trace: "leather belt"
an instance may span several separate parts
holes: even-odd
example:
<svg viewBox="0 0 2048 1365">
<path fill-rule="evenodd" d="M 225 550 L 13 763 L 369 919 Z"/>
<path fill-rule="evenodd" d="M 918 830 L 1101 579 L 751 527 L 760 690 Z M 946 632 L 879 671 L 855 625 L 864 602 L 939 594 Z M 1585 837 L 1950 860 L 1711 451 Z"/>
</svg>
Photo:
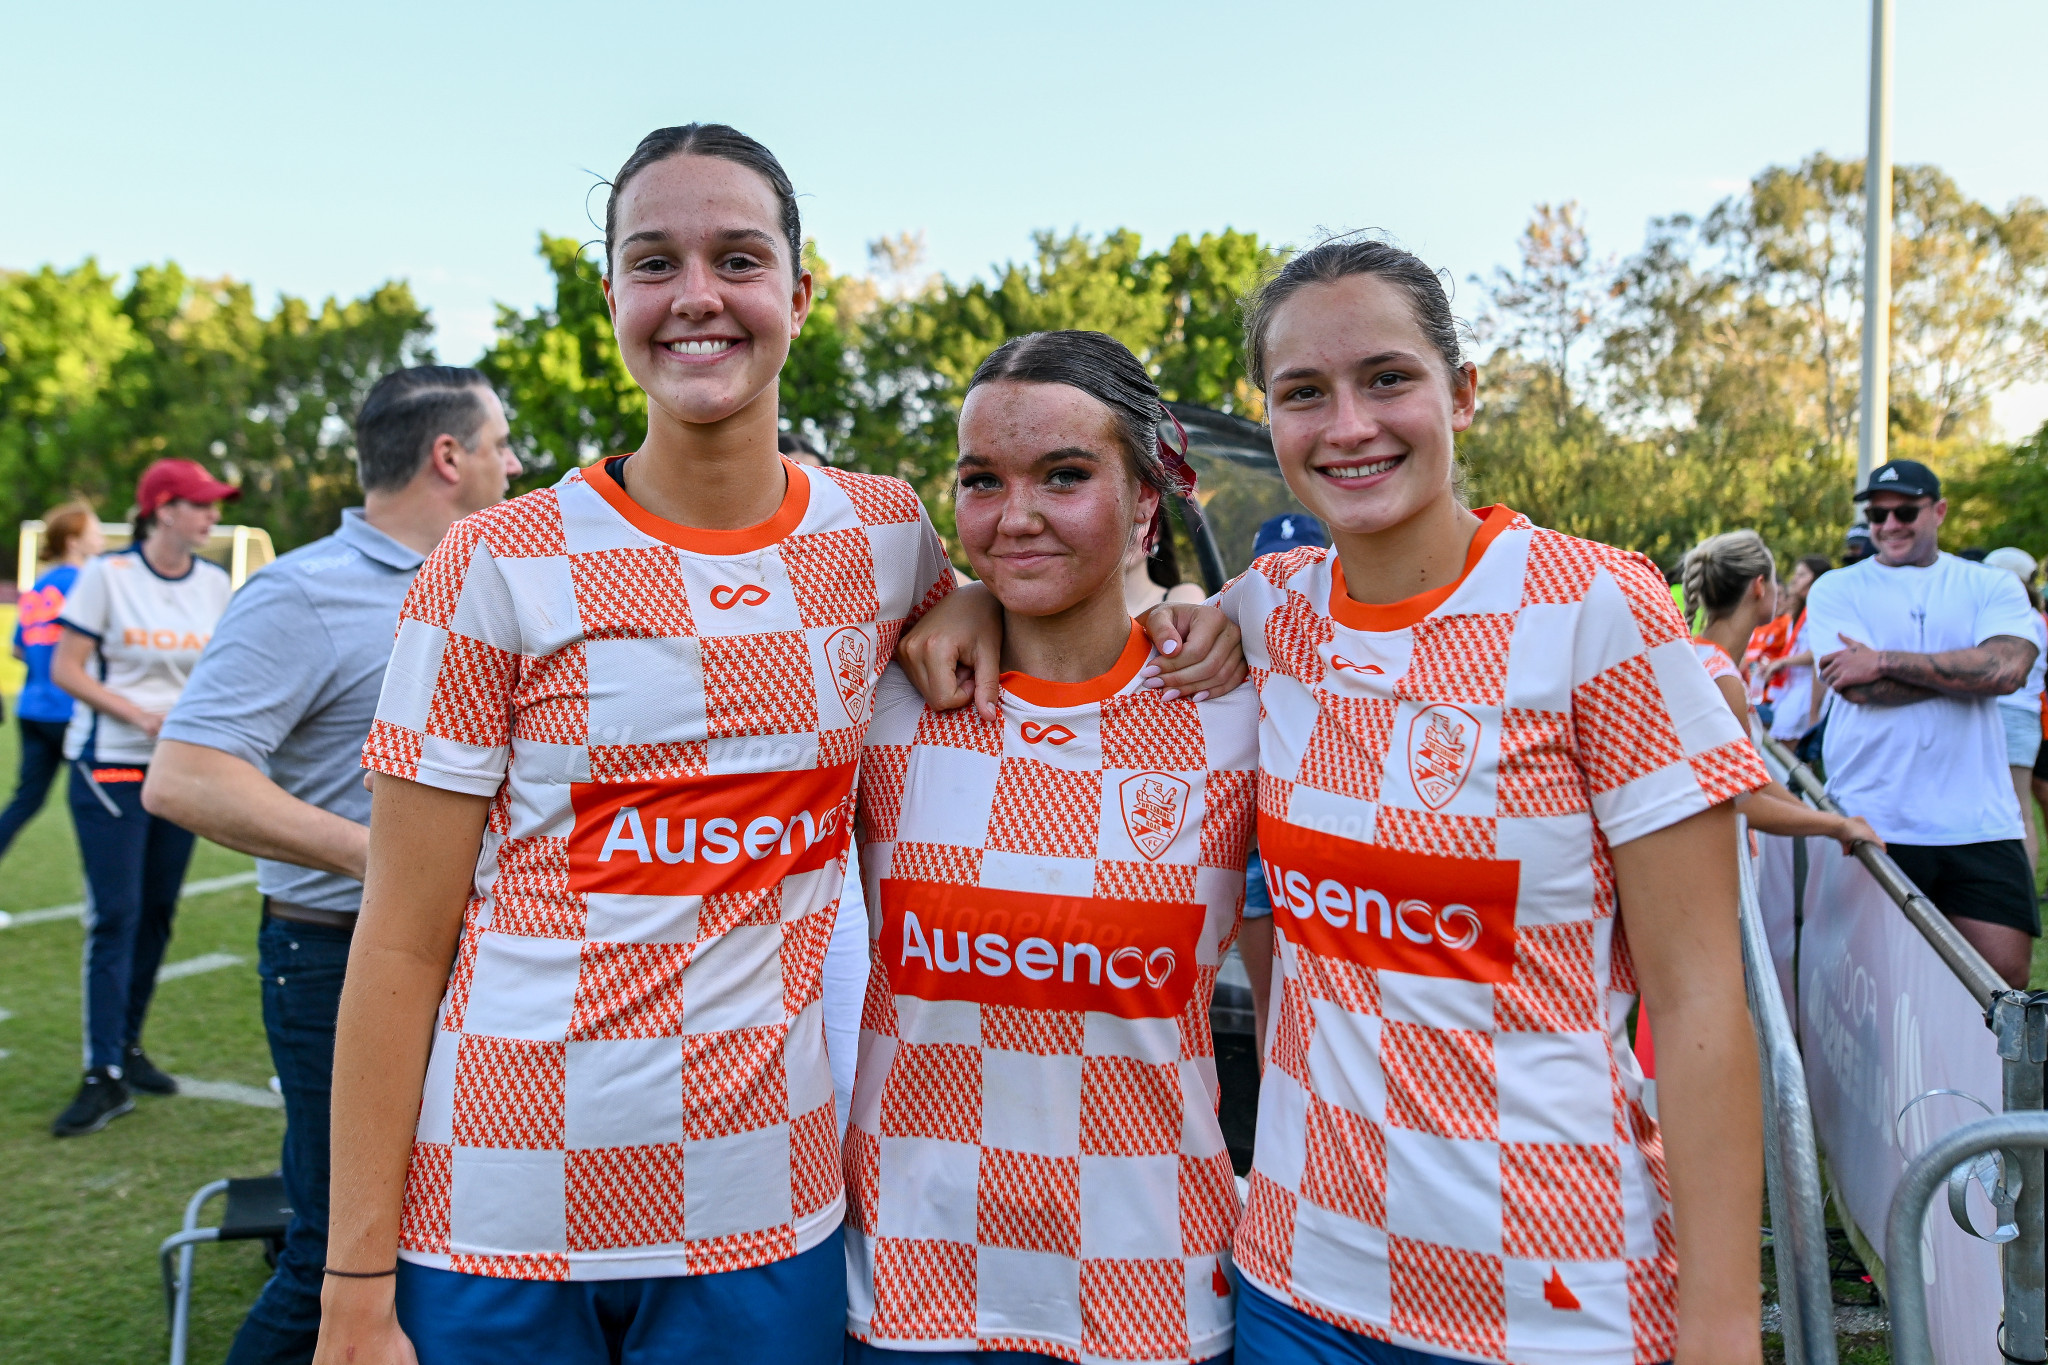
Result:
<svg viewBox="0 0 2048 1365">
<path fill-rule="evenodd" d="M 352 932 L 359 916 L 355 913 L 306 906 L 265 896 L 263 902 L 265 912 L 269 917 L 283 921 L 329 928 Z"/>
</svg>

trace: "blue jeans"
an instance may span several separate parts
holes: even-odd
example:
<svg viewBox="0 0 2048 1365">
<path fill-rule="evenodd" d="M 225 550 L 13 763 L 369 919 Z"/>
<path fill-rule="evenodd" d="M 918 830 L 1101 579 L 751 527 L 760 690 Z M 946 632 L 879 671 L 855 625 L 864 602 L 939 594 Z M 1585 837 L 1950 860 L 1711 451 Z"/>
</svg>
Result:
<svg viewBox="0 0 2048 1365">
<path fill-rule="evenodd" d="M 329 1146 L 332 1068 L 337 1014 L 351 936 L 346 930 L 274 920 L 265 916 L 258 939 L 264 1020 L 271 1053 L 285 1101 L 286 1127 L 282 1150 L 282 1175 L 293 1212 L 277 1267 L 239 1330 L 228 1357 L 229 1365 L 283 1365 L 311 1361 L 317 1341 L 328 1222 Z"/>
<path fill-rule="evenodd" d="M 88 923 L 84 969 L 87 1068 L 122 1066 L 128 1045 L 138 1043 L 196 837 L 191 833 L 142 809 L 141 796 L 141 767 L 105 768 L 124 777 L 90 782 L 83 760 L 72 763 L 67 795 L 87 883 Z"/>
<path fill-rule="evenodd" d="M 0 814 L 0 855 L 4 855 L 21 829 L 41 811 L 56 774 L 63 762 L 62 752 L 67 723 L 33 720 L 18 716 L 20 735 L 20 765 L 16 788 L 8 805 Z"/>
<path fill-rule="evenodd" d="M 840 1365 L 845 1340 L 846 1280 L 844 1239 L 836 1232 L 797 1256 L 748 1269 L 705 1275 L 589 1281 L 538 1281 L 485 1277 L 400 1262 L 396 1286 L 396 1314 L 423 1365 L 674 1365 Z"/>
</svg>

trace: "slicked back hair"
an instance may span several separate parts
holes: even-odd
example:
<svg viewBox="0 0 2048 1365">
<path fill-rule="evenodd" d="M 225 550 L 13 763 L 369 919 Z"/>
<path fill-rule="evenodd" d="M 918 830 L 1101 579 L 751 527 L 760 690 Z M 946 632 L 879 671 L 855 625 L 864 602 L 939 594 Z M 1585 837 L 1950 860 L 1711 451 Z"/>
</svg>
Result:
<svg viewBox="0 0 2048 1365">
<path fill-rule="evenodd" d="M 488 414 L 483 395 L 492 392 L 488 380 L 480 371 L 471 368 L 431 365 L 396 370 L 379 380 L 362 405 L 355 422 L 358 475 L 363 491 L 402 489 L 418 473 L 439 435 L 450 435 L 469 450 Z"/>
<path fill-rule="evenodd" d="M 1113 416 L 1116 432 L 1140 482 L 1164 495 L 1185 496 L 1189 491 L 1168 468 L 1160 452 L 1159 422 L 1167 416 L 1155 384 L 1132 352 L 1115 338 L 1096 331 L 1062 330 L 1025 334 L 1002 344 L 979 365 L 968 386 L 968 393 L 985 383 L 1002 380 L 1072 386 L 1107 406 Z"/>
<path fill-rule="evenodd" d="M 800 220 L 793 184 L 774 154 L 761 143 L 726 125 L 693 123 L 654 130 L 643 138 L 610 184 L 605 213 L 605 276 L 610 279 L 614 255 L 617 205 L 633 178 L 647 167 L 673 156 L 687 154 L 721 158 L 755 171 L 766 181 L 779 202 L 781 227 L 788 246 L 793 281 L 802 273 L 802 238 Z"/>
<path fill-rule="evenodd" d="M 1264 278 L 1247 298 L 1243 310 L 1248 378 L 1261 390 L 1268 388 L 1267 337 L 1278 309 L 1294 294 L 1308 285 L 1333 283 L 1353 275 L 1377 276 L 1407 293 L 1418 325 L 1446 364 L 1453 392 L 1462 390 L 1466 382 L 1456 322 L 1440 277 L 1413 253 L 1371 236 L 1352 234 L 1328 240 L 1288 260 Z"/>
</svg>

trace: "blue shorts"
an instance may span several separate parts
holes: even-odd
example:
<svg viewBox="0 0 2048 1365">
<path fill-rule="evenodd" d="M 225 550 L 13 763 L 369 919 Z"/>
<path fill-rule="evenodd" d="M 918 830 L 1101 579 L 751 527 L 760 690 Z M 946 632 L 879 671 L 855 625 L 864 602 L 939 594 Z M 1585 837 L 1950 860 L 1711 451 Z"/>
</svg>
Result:
<svg viewBox="0 0 2048 1365">
<path fill-rule="evenodd" d="M 696 1276 L 580 1281 L 532 1281 L 474 1275 L 400 1262 L 396 1288 L 396 1313 L 422 1365 L 528 1365 L 651 1365 L 689 1360 L 694 1365 L 839 1365 L 844 1350 L 846 1313 L 844 1242 L 837 1233 L 793 1258 L 743 1270 Z"/>
<path fill-rule="evenodd" d="M 1235 1342 L 1242 1365 L 1264 1365 L 1268 1362 L 1285 1362 L 1289 1365 L 1457 1365 L 1455 1359 L 1383 1342 L 1337 1327 L 1278 1300 L 1239 1275 Z"/>
<path fill-rule="evenodd" d="M 1068 1365 L 1063 1358 L 1032 1352 L 1004 1351 L 946 1351 L 932 1352 L 903 1350 L 874 1346 L 848 1335 L 845 1346 L 844 1365 Z M 1233 1365 L 1233 1351 L 1227 1349 L 1221 1355 L 1205 1359 L 1202 1365 Z"/>
</svg>

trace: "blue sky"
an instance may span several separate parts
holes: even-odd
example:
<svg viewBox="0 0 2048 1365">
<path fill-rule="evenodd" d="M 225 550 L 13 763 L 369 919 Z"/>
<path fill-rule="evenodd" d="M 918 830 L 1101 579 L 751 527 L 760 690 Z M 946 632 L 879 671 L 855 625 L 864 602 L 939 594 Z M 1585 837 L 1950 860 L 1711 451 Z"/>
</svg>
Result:
<svg viewBox="0 0 2048 1365">
<path fill-rule="evenodd" d="M 495 302 L 531 307 L 549 288 L 533 251 L 539 229 L 590 236 L 603 199 L 586 193 L 650 127 L 699 119 L 731 122 L 774 148 L 800 189 L 806 228 L 837 268 L 863 270 L 870 238 L 921 228 L 934 266 L 957 278 L 1026 253 L 1033 228 L 1136 228 L 1150 240 L 1229 226 L 1298 244 L 1324 228 L 1381 227 L 1461 279 L 1505 261 L 1533 202 L 1579 199 L 1602 252 L 1633 249 L 1652 215 L 1705 210 L 1767 164 L 1864 150 L 1868 4 L 1850 0 L 1653 4 L 1579 0 L 1426 4 L 920 4 L 433 4 L 12 6 L 0 26 L 9 75 L 0 88 L 0 267 L 97 258 L 115 269 L 172 257 L 191 271 L 250 279 L 260 294 L 358 294 L 393 276 L 407 278 L 436 315 L 443 359 L 467 362 L 488 342 Z M 1972 195 L 2001 207 L 2022 193 L 2048 197 L 2048 133 L 2037 62 L 2048 46 L 2048 7 L 2035 0 L 1899 0 L 1896 159 L 1939 163 Z M 2028 427 L 2048 415 L 2048 388 L 2003 406 Z"/>
</svg>

